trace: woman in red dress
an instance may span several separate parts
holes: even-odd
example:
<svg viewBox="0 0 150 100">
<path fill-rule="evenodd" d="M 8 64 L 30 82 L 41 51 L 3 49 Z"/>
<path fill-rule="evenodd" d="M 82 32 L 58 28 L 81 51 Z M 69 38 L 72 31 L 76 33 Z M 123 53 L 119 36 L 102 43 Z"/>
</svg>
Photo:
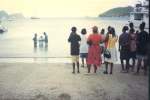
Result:
<svg viewBox="0 0 150 100">
<path fill-rule="evenodd" d="M 88 73 L 90 73 L 91 67 L 92 64 L 94 67 L 94 73 L 96 73 L 97 69 L 97 67 L 101 65 L 101 52 L 100 45 L 99 45 L 102 40 L 101 36 L 102 35 L 98 34 L 98 28 L 99 27 L 95 26 L 93 28 L 93 34 L 89 35 L 87 42 L 89 45 L 88 55 L 87 60 Z"/>
</svg>

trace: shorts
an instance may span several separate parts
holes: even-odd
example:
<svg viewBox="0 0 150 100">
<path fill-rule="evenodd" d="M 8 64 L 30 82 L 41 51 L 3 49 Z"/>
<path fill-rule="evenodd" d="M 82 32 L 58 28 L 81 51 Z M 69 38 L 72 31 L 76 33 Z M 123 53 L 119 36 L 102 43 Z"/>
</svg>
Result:
<svg viewBox="0 0 150 100">
<path fill-rule="evenodd" d="M 138 58 L 136 59 L 145 60 L 148 58 L 146 55 L 142 55 L 139 54 L 135 56 Z"/>
<path fill-rule="evenodd" d="M 78 55 L 76 56 L 72 56 L 72 63 L 80 62 L 79 61 L 79 56 Z"/>
<path fill-rule="evenodd" d="M 83 58 L 87 58 L 88 53 L 80 53 L 80 57 Z"/>
</svg>

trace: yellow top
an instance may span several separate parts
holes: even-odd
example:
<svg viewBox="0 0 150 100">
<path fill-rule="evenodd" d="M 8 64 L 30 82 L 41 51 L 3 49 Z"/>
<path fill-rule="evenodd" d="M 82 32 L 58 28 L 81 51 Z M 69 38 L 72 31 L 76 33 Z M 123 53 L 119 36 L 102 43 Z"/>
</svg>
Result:
<svg viewBox="0 0 150 100">
<path fill-rule="evenodd" d="M 112 38 L 112 34 L 109 34 L 109 37 L 108 44 L 107 48 L 114 48 L 118 39 L 118 37 L 117 36 L 113 37 Z"/>
</svg>

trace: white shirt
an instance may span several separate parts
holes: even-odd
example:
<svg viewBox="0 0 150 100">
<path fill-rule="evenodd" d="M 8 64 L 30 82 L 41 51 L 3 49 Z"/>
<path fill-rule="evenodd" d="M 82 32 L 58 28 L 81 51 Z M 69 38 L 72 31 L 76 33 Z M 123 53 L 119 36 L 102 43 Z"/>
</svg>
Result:
<svg viewBox="0 0 150 100">
<path fill-rule="evenodd" d="M 80 53 L 88 53 L 88 48 L 87 39 L 86 35 L 82 35 L 81 37 L 80 48 Z"/>
</svg>

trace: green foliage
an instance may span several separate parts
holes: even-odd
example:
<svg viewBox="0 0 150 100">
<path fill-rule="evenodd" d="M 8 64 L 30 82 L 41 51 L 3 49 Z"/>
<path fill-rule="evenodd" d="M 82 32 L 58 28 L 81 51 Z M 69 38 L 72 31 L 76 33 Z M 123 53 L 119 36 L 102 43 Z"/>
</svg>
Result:
<svg viewBox="0 0 150 100">
<path fill-rule="evenodd" d="M 120 7 L 111 9 L 99 15 L 99 17 L 117 17 L 128 16 L 131 14 L 129 13 L 133 11 L 133 7 L 129 6 L 127 7 Z"/>
<path fill-rule="evenodd" d="M 0 19 L 4 17 L 8 18 L 9 15 L 4 11 L 0 11 Z"/>
</svg>

